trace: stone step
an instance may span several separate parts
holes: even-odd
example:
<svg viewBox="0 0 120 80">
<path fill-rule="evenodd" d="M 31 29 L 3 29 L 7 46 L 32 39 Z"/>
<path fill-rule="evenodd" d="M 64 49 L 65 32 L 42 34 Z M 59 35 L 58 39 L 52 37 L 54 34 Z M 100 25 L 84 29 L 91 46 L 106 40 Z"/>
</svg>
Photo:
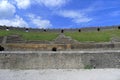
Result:
<svg viewBox="0 0 120 80">
<path fill-rule="evenodd" d="M 22 36 L 16 35 L 9 35 L 11 36 L 7 36 L 7 41 L 5 42 L 10 43 L 23 43 L 25 41 L 20 37 Z"/>
<path fill-rule="evenodd" d="M 60 34 L 54 41 L 54 43 L 63 44 L 72 44 L 78 42 L 74 40 L 70 37 L 65 36 L 64 34 Z"/>
<path fill-rule="evenodd" d="M 26 41 L 26 43 L 30 43 L 39 44 L 50 44 L 50 41 Z"/>
<path fill-rule="evenodd" d="M 3 39 L 3 37 L 0 37 L 0 43 L 2 43 Z"/>
</svg>

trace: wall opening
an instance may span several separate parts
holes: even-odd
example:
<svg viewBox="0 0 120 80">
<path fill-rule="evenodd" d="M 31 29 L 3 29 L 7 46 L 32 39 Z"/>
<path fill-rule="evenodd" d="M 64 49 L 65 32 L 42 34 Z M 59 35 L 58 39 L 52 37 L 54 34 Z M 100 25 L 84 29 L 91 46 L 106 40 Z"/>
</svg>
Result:
<svg viewBox="0 0 120 80">
<path fill-rule="evenodd" d="M 98 33 L 100 30 L 100 28 L 97 28 Z"/>
<path fill-rule="evenodd" d="M 77 30 L 80 32 L 81 32 L 81 29 Z"/>
<path fill-rule="evenodd" d="M 61 33 L 64 33 L 64 30 L 62 28 Z"/>
<path fill-rule="evenodd" d="M 120 29 L 120 26 L 117 28 Z"/>
<path fill-rule="evenodd" d="M 3 48 L 0 44 L 0 51 L 4 51 L 4 46 Z"/>
<path fill-rule="evenodd" d="M 54 47 L 53 46 L 52 51 L 57 51 L 57 49 L 58 48 Z"/>
</svg>

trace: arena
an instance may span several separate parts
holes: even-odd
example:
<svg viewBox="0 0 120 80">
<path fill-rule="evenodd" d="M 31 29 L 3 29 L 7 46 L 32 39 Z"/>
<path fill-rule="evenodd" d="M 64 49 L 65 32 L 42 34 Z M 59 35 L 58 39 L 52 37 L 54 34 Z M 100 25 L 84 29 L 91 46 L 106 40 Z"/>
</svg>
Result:
<svg viewBox="0 0 120 80">
<path fill-rule="evenodd" d="M 50 79 L 55 80 L 75 80 L 73 79 L 80 80 L 78 79 L 87 80 L 91 80 L 89 79 L 96 80 L 120 80 L 119 75 L 120 75 L 119 71 L 120 65 L 120 49 L 119 51 L 120 46 L 119 29 L 117 25 L 116 27 L 102 28 L 97 29 L 99 28 L 87 29 L 89 28 L 83 29 L 76 29 L 70 30 L 72 29 L 67 29 L 63 31 L 56 29 L 58 30 L 48 30 L 40 29 L 42 30 L 36 29 L 27 29 L 27 32 L 25 28 L 17 28 L 11 27 L 7 28 L 3 27 L 0 27 L 1 34 L 0 39 L 1 46 L 0 59 L 0 79 L 9 80 L 23 80 L 39 80 L 40 78 L 46 80 Z M 76 35 L 78 37 L 82 35 L 89 34 L 93 32 L 94 38 L 96 37 L 94 34 L 100 34 L 97 36 L 101 38 L 96 39 L 86 40 L 85 39 L 89 36 L 83 37 L 83 40 L 75 39 L 73 34 L 72 36 L 71 33 Z M 25 37 L 29 35 L 28 34 L 32 35 L 32 37 Z M 52 38 L 48 38 L 48 36 L 53 36 Z M 114 36 L 110 36 L 111 34 L 116 35 Z M 8 77 L 3 76 L 6 74 Z M 35 75 L 32 78 L 31 75 Z M 35 32 L 37 32 L 37 37 Z M 105 34 L 108 33 L 110 34 Z M 86 76 L 88 75 L 89 77 Z"/>
</svg>

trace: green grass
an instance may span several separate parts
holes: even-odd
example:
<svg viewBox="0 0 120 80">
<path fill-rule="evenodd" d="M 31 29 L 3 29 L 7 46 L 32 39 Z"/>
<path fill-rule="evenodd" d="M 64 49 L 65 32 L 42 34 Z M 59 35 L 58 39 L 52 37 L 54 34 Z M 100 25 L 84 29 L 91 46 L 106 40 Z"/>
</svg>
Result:
<svg viewBox="0 0 120 80">
<path fill-rule="evenodd" d="M 50 41 L 54 39 L 58 36 L 58 33 L 52 32 L 28 32 L 20 31 L 10 30 L 12 31 L 1 30 L 0 32 L 0 36 L 7 36 L 12 34 L 16 34 L 21 35 L 23 39 L 28 40 L 46 40 Z"/>
<path fill-rule="evenodd" d="M 58 35 L 57 33 L 43 32 L 33 32 L 35 33 L 31 32 L 25 33 L 26 32 L 20 34 L 22 35 L 24 39 L 29 40 L 46 40 L 50 41 L 56 38 Z"/>
<path fill-rule="evenodd" d="M 95 68 L 91 65 L 87 65 L 83 68 L 86 69 L 92 69 Z"/>
<path fill-rule="evenodd" d="M 106 30 L 108 31 L 104 31 L 96 32 L 98 31 L 88 32 L 66 32 L 65 35 L 68 36 L 72 37 L 72 38 L 77 40 L 81 42 L 89 42 L 89 41 L 93 42 L 91 41 L 96 42 L 106 42 L 111 41 L 109 40 L 113 37 L 120 37 L 120 30 Z"/>
<path fill-rule="evenodd" d="M 12 32 L 11 31 L 1 30 L 0 31 L 0 36 L 6 36 L 12 34 Z"/>
<path fill-rule="evenodd" d="M 92 42 L 90 41 L 97 42 L 106 42 L 111 41 L 109 40 L 113 37 L 120 37 L 120 30 L 105 30 L 107 31 L 103 31 L 97 32 L 98 31 L 88 32 L 79 32 L 81 33 L 77 32 L 66 32 L 65 35 L 67 36 L 71 36 L 72 38 L 81 42 L 90 42 L 88 41 Z M 52 32 L 28 32 L 28 33 L 23 31 L 9 30 L 11 31 L 1 30 L 0 31 L 0 36 L 5 36 L 13 34 L 17 34 L 22 36 L 24 38 L 22 39 L 29 40 L 46 40 L 50 41 L 54 39 L 58 36 L 58 33 Z"/>
</svg>

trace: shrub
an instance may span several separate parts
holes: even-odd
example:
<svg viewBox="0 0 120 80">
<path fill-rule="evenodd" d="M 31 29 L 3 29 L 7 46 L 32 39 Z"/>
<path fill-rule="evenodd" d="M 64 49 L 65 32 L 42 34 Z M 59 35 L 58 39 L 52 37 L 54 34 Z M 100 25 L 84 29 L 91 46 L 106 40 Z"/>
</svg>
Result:
<svg viewBox="0 0 120 80">
<path fill-rule="evenodd" d="M 86 69 L 92 69 L 95 68 L 91 65 L 87 65 L 83 68 Z"/>
</svg>

